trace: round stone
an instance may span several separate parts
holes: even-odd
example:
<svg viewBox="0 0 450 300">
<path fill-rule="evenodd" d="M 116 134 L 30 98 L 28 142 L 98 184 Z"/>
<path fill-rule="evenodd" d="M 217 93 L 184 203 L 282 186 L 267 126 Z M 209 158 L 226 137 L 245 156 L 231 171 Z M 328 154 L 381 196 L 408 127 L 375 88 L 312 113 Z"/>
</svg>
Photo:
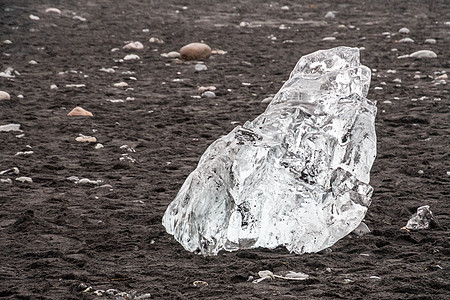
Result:
<svg viewBox="0 0 450 300">
<path fill-rule="evenodd" d="M 210 57 L 211 53 L 211 48 L 207 45 L 203 43 L 192 43 L 185 46 L 180 49 L 180 55 L 183 60 L 200 60 L 207 59 Z"/>
<path fill-rule="evenodd" d="M 10 96 L 7 92 L 1 91 L 0 92 L 0 100 L 10 100 Z"/>
</svg>

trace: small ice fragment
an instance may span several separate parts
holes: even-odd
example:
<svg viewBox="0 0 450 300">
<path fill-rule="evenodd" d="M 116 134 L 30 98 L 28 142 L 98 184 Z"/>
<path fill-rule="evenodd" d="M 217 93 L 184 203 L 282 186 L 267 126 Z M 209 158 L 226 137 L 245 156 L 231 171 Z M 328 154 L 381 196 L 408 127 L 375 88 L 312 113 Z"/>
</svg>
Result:
<svg viewBox="0 0 450 300">
<path fill-rule="evenodd" d="M 80 134 L 80 136 L 78 136 L 75 140 L 78 142 L 86 143 L 90 143 L 97 142 L 97 139 L 96 138 L 91 136 L 87 136 Z"/>
<path fill-rule="evenodd" d="M 66 87 L 71 88 L 77 88 L 86 87 L 86 85 L 84 84 L 66 84 Z"/>
<path fill-rule="evenodd" d="M 103 183 L 103 181 L 101 180 L 91 180 L 87 178 L 83 178 L 81 179 L 77 182 L 75 183 L 84 184 L 92 184 L 97 185 Z"/>
<path fill-rule="evenodd" d="M 242 27 L 249 27 L 250 25 L 250 23 L 248 22 L 247 22 L 244 21 L 240 22 L 239 26 Z"/>
<path fill-rule="evenodd" d="M 410 30 L 408 28 L 404 27 L 398 30 L 400 31 L 397 32 L 404 34 L 409 34 L 410 32 Z"/>
<path fill-rule="evenodd" d="M 265 98 L 260 102 L 264 104 L 269 103 L 273 100 L 273 97 L 267 97 Z"/>
<path fill-rule="evenodd" d="M 359 236 L 363 236 L 370 233 L 371 232 L 367 225 L 363 222 L 361 222 L 358 226 L 353 232 L 354 233 Z"/>
<path fill-rule="evenodd" d="M 1 125 L 0 128 L 0 132 L 2 132 L 17 131 L 22 132 L 22 130 L 20 130 L 20 124 L 16 124 L 12 123 L 13 124 Z"/>
<path fill-rule="evenodd" d="M 372 279 L 381 280 L 381 277 L 377 276 L 371 276 L 368 278 Z"/>
<path fill-rule="evenodd" d="M 214 92 L 210 91 L 206 91 L 204 92 L 203 92 L 201 96 L 207 98 L 212 98 L 216 97 L 216 94 Z"/>
<path fill-rule="evenodd" d="M 287 6 L 283 6 L 279 9 L 287 11 L 288 10 L 289 10 L 291 9 Z"/>
<path fill-rule="evenodd" d="M 436 39 L 427 39 L 423 42 L 426 44 L 436 44 Z"/>
<path fill-rule="evenodd" d="M 137 55 L 135 54 L 129 54 L 127 55 L 122 59 L 126 61 L 134 60 L 138 60 L 141 58 Z"/>
<path fill-rule="evenodd" d="M 325 14 L 325 18 L 334 18 L 336 17 L 335 12 L 331 11 L 329 11 Z"/>
<path fill-rule="evenodd" d="M 128 85 L 128 83 L 124 82 L 117 82 L 119 83 L 114 83 L 113 86 L 116 87 L 127 87 Z"/>
<path fill-rule="evenodd" d="M 24 183 L 33 183 L 33 181 L 31 177 L 21 176 L 23 177 L 19 177 L 14 180 Z"/>
<path fill-rule="evenodd" d="M 251 83 L 243 82 L 242 81 L 242 85 L 247 86 L 251 86 Z"/>
<path fill-rule="evenodd" d="M 411 230 L 428 229 L 431 225 L 431 227 L 436 227 L 438 224 L 433 215 L 428 205 L 426 205 L 418 208 L 416 213 L 412 215 L 407 224 L 404 228 Z"/>
<path fill-rule="evenodd" d="M 119 103 L 126 102 L 124 100 L 120 99 L 107 99 L 108 102 L 115 103 Z"/>
<path fill-rule="evenodd" d="M 9 178 L 5 178 L 7 179 L 0 179 L 0 183 L 5 183 L 12 184 L 12 180 Z"/>
<path fill-rule="evenodd" d="M 201 94 L 202 93 L 206 91 L 213 91 L 217 89 L 215 86 L 200 86 L 199 88 L 198 86 L 198 90 Z"/>
<path fill-rule="evenodd" d="M 428 50 L 419 50 L 409 55 L 409 57 L 416 58 L 436 58 L 437 56 L 437 55 L 434 51 Z"/>
<path fill-rule="evenodd" d="M 32 14 L 30 14 L 29 17 L 31 20 L 36 20 L 36 21 L 41 19 L 37 16 Z"/>
<path fill-rule="evenodd" d="M 199 64 L 201 63 L 195 65 L 195 71 L 197 72 L 204 71 L 208 70 L 207 66 L 203 64 Z"/>
<path fill-rule="evenodd" d="M 2 43 L 7 44 L 11 44 L 13 43 L 9 40 L 4 40 L 4 42 Z"/>
<path fill-rule="evenodd" d="M 397 42 L 402 43 L 414 43 L 414 40 L 408 37 L 401 39 Z"/>
<path fill-rule="evenodd" d="M 331 41 L 336 40 L 336 37 L 325 37 L 321 40 L 326 41 Z"/>
<path fill-rule="evenodd" d="M 15 73 L 15 72 L 13 68 L 9 67 L 8 67 L 4 70 L 6 71 L 0 72 L 0 77 L 9 78 L 14 78 L 15 76 L 15 74 L 18 75 L 20 75 Z"/>
<path fill-rule="evenodd" d="M 20 151 L 16 153 L 15 156 L 24 155 L 30 155 L 34 153 L 34 151 Z"/>
<path fill-rule="evenodd" d="M 100 143 L 97 143 L 95 147 L 96 150 L 97 148 L 97 150 L 105 147 Z"/>
<path fill-rule="evenodd" d="M 112 68 L 107 68 L 101 67 L 103 68 L 99 69 L 99 71 L 109 73 L 115 73 L 115 70 Z"/>
<path fill-rule="evenodd" d="M 382 35 L 384 36 L 388 36 L 392 34 L 389 32 L 383 32 Z"/>
<path fill-rule="evenodd" d="M 0 175 L 11 174 L 16 174 L 16 175 L 20 173 L 19 169 L 17 167 L 13 167 L 13 168 L 1 171 L 0 170 Z"/>
<path fill-rule="evenodd" d="M 85 22 L 86 20 L 87 19 L 80 16 L 75 15 L 72 19 L 75 20 L 82 21 L 80 22 Z"/>
<path fill-rule="evenodd" d="M 394 81 L 392 82 L 396 83 L 400 83 L 403 81 L 399 78 L 396 78 L 392 80 Z"/>
<path fill-rule="evenodd" d="M 46 11 L 46 13 L 52 13 L 61 14 L 61 10 L 60 10 L 57 8 L 47 8 Z"/>
</svg>

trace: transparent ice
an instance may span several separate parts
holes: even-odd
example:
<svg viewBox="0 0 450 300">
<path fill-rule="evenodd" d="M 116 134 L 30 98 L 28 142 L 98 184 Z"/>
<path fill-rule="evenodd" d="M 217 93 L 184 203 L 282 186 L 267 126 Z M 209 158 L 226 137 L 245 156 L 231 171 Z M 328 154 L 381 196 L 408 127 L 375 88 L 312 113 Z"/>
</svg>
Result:
<svg viewBox="0 0 450 300">
<path fill-rule="evenodd" d="M 202 156 L 197 167 L 187 178 L 176 197 L 169 206 L 163 218 L 163 224 L 168 232 L 188 250 L 206 255 L 215 255 L 222 249 L 229 251 L 259 247 L 274 248 L 281 245 L 296 253 L 316 252 L 329 247 L 355 229 L 363 218 L 371 201 L 372 188 L 369 184 L 370 170 L 376 155 L 375 117 L 376 113 L 375 103 L 365 98 L 369 89 L 371 70 L 359 63 L 359 52 L 358 48 L 338 47 L 333 49 L 317 51 L 301 58 L 285 83 L 264 112 L 255 119 L 235 128 L 231 132 L 212 143 Z"/>
</svg>

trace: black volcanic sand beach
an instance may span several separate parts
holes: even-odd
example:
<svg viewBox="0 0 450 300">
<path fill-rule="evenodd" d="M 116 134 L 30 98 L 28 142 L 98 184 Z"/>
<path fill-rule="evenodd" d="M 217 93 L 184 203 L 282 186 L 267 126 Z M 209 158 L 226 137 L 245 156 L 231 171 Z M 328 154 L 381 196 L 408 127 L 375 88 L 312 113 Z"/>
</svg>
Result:
<svg viewBox="0 0 450 300">
<path fill-rule="evenodd" d="M 0 132 L 0 171 L 17 167 L 21 173 L 8 172 L 0 176 L 0 254 L 0 296 L 9 299 L 131 299 L 135 297 L 158 299 L 450 299 L 449 119 L 449 87 L 446 75 L 450 70 L 450 4 L 447 0 L 425 1 L 216 1 L 152 1 L 124 0 L 60 1 L 2 0 L 0 4 L 0 72 L 13 67 L 13 78 L 0 77 L 0 90 L 10 93 L 11 100 L 0 100 L 0 125 L 19 124 L 22 131 Z M 377 101 L 377 156 L 370 176 L 374 194 L 365 222 L 373 233 L 360 237 L 350 234 L 323 253 L 295 255 L 282 248 L 243 250 L 206 258 L 186 251 L 163 228 L 161 220 L 166 208 L 209 144 L 238 125 L 254 118 L 265 110 L 263 99 L 277 92 L 299 58 L 314 51 L 342 45 L 361 48 L 361 62 L 374 70 L 368 99 Z M 195 63 L 165 58 L 160 54 L 178 50 L 185 44 L 202 41 L 228 53 L 212 56 L 204 61 L 208 71 L 194 72 Z M 401 230 L 418 207 L 428 205 L 441 226 L 417 231 Z M 271 280 L 255 284 L 248 280 L 250 275 L 256 279 L 260 270 L 305 272 L 311 277 L 304 281 Z M 437 59 L 397 58 L 424 49 L 435 51 Z M 199 98 L 198 86 L 217 86 L 216 98 Z M 78 105 L 93 113 L 93 117 L 68 117 L 68 112 Z M 96 150 L 97 143 L 81 143 L 74 140 L 79 134 L 94 136 L 104 147 Z M 122 49 L 127 41 L 141 41 L 145 49 L 132 51 Z M 72 176 L 103 182 L 82 184 L 67 180 Z M 141 59 L 119 62 L 126 54 L 137 54 Z M 32 177 L 33 183 L 16 181 L 20 176 Z M 95 290 L 117 289 L 97 297 Z M 60 8 L 61 14 L 45 12 L 50 7 Z M 195 287 L 193 281 L 207 281 L 207 286 Z M 112 84 L 126 81 L 129 87 L 116 87 Z M 151 37 L 162 39 L 164 43 L 149 43 Z M 328 11 L 335 11 L 335 18 L 324 18 Z M 401 27 L 409 28 L 410 34 L 398 33 Z M 397 42 L 406 37 L 413 39 L 414 43 Z M 425 39 L 436 39 L 436 44 L 425 43 Z M 115 73 L 99 71 L 114 67 Z M 34 151 L 30 154 L 15 155 L 21 151 Z"/>
</svg>

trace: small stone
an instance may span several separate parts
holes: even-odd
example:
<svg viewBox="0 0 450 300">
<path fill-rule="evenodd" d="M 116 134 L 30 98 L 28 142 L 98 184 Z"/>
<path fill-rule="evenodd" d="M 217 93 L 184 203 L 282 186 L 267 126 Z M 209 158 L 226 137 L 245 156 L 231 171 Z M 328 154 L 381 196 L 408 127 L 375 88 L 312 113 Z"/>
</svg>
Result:
<svg viewBox="0 0 450 300">
<path fill-rule="evenodd" d="M 193 284 L 195 287 L 204 287 L 208 286 L 208 283 L 204 281 L 194 281 Z"/>
<path fill-rule="evenodd" d="M 335 18 L 336 16 L 334 12 L 332 11 L 330 11 L 326 13 L 325 18 Z"/>
<path fill-rule="evenodd" d="M 118 87 L 128 87 L 128 83 L 124 82 L 120 82 L 118 83 L 114 83 L 113 86 Z"/>
<path fill-rule="evenodd" d="M 93 114 L 90 112 L 86 110 L 81 107 L 76 107 L 68 113 L 68 116 L 86 116 L 93 117 Z"/>
<path fill-rule="evenodd" d="M 201 43 L 190 43 L 190 44 L 183 46 L 180 50 L 180 55 L 183 60 L 200 60 L 207 59 L 210 57 L 211 53 L 211 49 L 207 44 Z"/>
<path fill-rule="evenodd" d="M 170 58 L 180 58 L 181 56 L 179 52 L 175 51 L 170 51 L 172 52 L 167 53 L 167 57 Z"/>
<path fill-rule="evenodd" d="M 14 180 L 24 183 L 33 183 L 33 181 L 31 177 L 21 176 L 23 177 L 19 177 Z"/>
<path fill-rule="evenodd" d="M 410 32 L 410 30 L 408 28 L 404 27 L 398 30 L 400 31 L 397 32 L 404 34 L 409 34 Z"/>
<path fill-rule="evenodd" d="M 207 66 L 203 64 L 196 64 L 195 67 L 195 71 L 197 72 L 204 71 L 208 70 Z"/>
<path fill-rule="evenodd" d="M 6 40 L 2 43 L 7 44 L 11 44 L 13 43 L 9 40 Z"/>
<path fill-rule="evenodd" d="M 336 40 L 336 37 L 325 37 L 321 40 L 326 41 L 332 41 Z"/>
<path fill-rule="evenodd" d="M 218 49 L 214 49 L 216 50 L 212 50 L 211 53 L 212 54 L 220 55 L 224 55 L 227 54 L 227 51 L 222 50 Z"/>
<path fill-rule="evenodd" d="M 4 91 L 0 91 L 0 100 L 10 100 L 10 96 L 9 93 L 8 93 Z"/>
<path fill-rule="evenodd" d="M 199 88 L 198 86 L 198 90 L 201 94 L 202 93 L 206 91 L 213 91 L 217 89 L 215 86 L 200 86 Z"/>
<path fill-rule="evenodd" d="M 407 37 L 405 38 L 404 38 L 398 41 L 400 43 L 414 43 L 414 40 L 408 37 Z"/>
<path fill-rule="evenodd" d="M 163 44 L 164 42 L 162 39 L 154 37 L 151 37 L 149 40 L 150 43 L 154 43 Z"/>
<path fill-rule="evenodd" d="M 95 137 L 89 136 L 80 135 L 80 136 L 75 139 L 78 142 L 83 142 L 92 143 L 97 142 L 97 139 Z"/>
<path fill-rule="evenodd" d="M 396 83 L 400 83 L 403 81 L 399 78 L 396 78 L 392 81 Z"/>
<path fill-rule="evenodd" d="M 96 150 L 100 149 L 104 148 L 104 147 L 101 143 L 97 143 L 95 147 L 95 149 L 98 149 Z"/>
<path fill-rule="evenodd" d="M 250 25 L 250 23 L 248 22 L 247 22 L 244 21 L 240 22 L 239 26 L 242 27 L 249 27 Z"/>
<path fill-rule="evenodd" d="M 436 39 L 427 39 L 423 42 L 426 44 L 436 44 Z"/>
<path fill-rule="evenodd" d="M 38 63 L 34 60 L 30 60 L 28 63 L 31 65 L 37 65 Z"/>
<path fill-rule="evenodd" d="M 56 84 L 52 84 L 50 87 L 50 89 L 54 90 L 58 89 L 58 86 Z"/>
<path fill-rule="evenodd" d="M 216 97 L 216 94 L 214 92 L 210 91 L 206 91 L 204 92 L 203 92 L 201 96 L 205 98 L 212 98 Z"/>
<path fill-rule="evenodd" d="M 123 45 L 123 49 L 140 50 L 144 49 L 144 45 L 138 41 L 134 42 L 131 42 L 127 44 L 124 47 Z"/>
<path fill-rule="evenodd" d="M 36 20 L 36 21 L 41 19 L 37 16 L 32 14 L 30 14 L 29 17 L 31 20 Z"/>
<path fill-rule="evenodd" d="M 368 278 L 372 279 L 381 280 L 381 277 L 377 276 L 371 276 Z"/>
<path fill-rule="evenodd" d="M 332 271 L 332 269 L 328 267 L 326 269 L 327 272 L 331 273 Z"/>
<path fill-rule="evenodd" d="M 47 8 L 46 11 L 46 13 L 52 13 L 61 14 L 61 10 L 60 10 L 57 8 Z"/>
<path fill-rule="evenodd" d="M 287 6 L 283 6 L 279 9 L 287 11 L 288 10 L 289 10 L 291 9 Z"/>
<path fill-rule="evenodd" d="M 71 88 L 77 88 L 86 87 L 86 85 L 84 84 L 66 84 L 66 87 Z"/>
<path fill-rule="evenodd" d="M 126 61 L 134 60 L 138 60 L 141 58 L 138 55 L 134 54 L 130 54 L 128 55 L 127 55 L 122 59 Z"/>
<path fill-rule="evenodd" d="M 2 132 L 17 131 L 22 132 L 22 130 L 20 130 L 20 124 L 9 124 L 5 125 L 1 125 L 0 128 L 0 132 Z"/>
<path fill-rule="evenodd" d="M 71 19 L 76 20 L 83 22 L 85 22 L 87 19 L 80 16 L 76 16 L 78 15 L 75 16 Z"/>
<path fill-rule="evenodd" d="M 409 57 L 422 59 L 425 58 L 436 58 L 437 56 L 438 55 L 434 52 L 430 50 L 419 50 L 409 55 Z"/>
</svg>

